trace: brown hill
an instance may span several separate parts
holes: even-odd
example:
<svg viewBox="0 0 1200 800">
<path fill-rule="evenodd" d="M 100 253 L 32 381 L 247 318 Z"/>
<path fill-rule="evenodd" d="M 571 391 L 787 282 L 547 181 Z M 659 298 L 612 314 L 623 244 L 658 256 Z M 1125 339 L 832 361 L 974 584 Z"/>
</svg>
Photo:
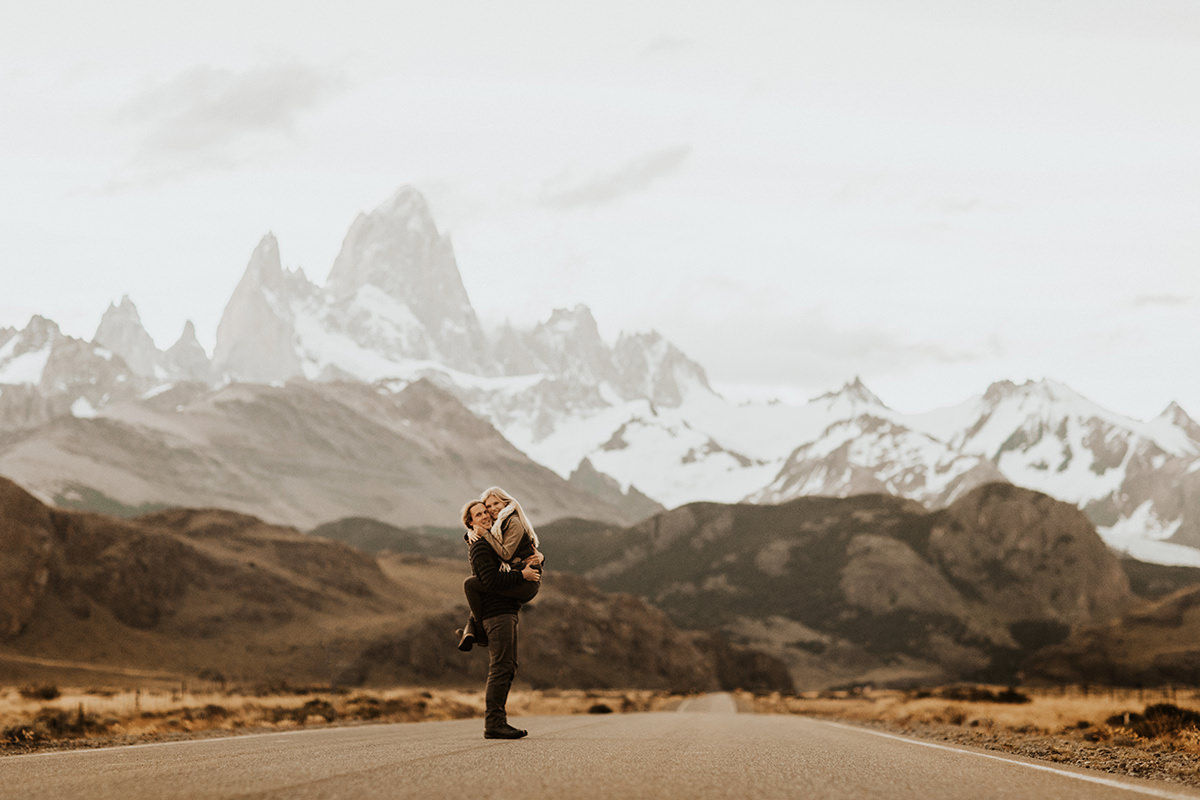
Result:
<svg viewBox="0 0 1200 800">
<path fill-rule="evenodd" d="M 677 691 L 710 691 L 732 687 L 764 691 L 789 690 L 793 687 L 785 666 L 778 660 L 743 647 L 732 646 L 719 636 L 678 630 L 664 614 L 632 596 L 606 594 L 578 576 L 550 574 L 537 602 L 528 607 L 522 619 L 521 676 L 535 688 L 570 686 L 581 688 L 614 687 L 614 675 L 622 676 L 617 683 L 651 689 L 673 689 Z M 346 674 L 348 682 L 377 684 L 482 683 L 486 675 L 487 657 L 479 652 L 468 657 L 444 647 L 428 647 L 462 619 L 460 614 L 449 612 L 429 617 L 400 636 L 386 638 L 365 649 Z"/>
<path fill-rule="evenodd" d="M 1168 684 L 1200 686 L 1200 585 L 1193 585 L 1147 604 L 1107 624 L 1085 628 L 1058 645 L 1046 648 L 1028 659 L 1023 666 L 1026 680 L 1051 682 L 1094 683 L 1122 686 L 1152 686 Z"/>
<path fill-rule="evenodd" d="M 463 553 L 462 527 L 438 528 L 427 526 L 417 529 L 399 527 L 366 517 L 349 517 L 317 526 L 309 531 L 311 535 L 345 543 L 369 553 L 378 554 L 386 551 L 443 558 L 460 558 Z"/>
<path fill-rule="evenodd" d="M 541 529 L 544 542 L 553 542 L 557 566 L 578 571 L 607 589 L 637 594 L 664 610 L 679 625 L 723 632 L 734 641 L 772 653 L 788 663 L 798 687 L 811 688 L 859 682 L 891 684 L 970 679 L 1009 680 L 1024 657 L 1086 625 L 1117 616 L 1134 602 L 1126 575 L 1083 514 L 1073 506 L 1006 484 L 989 484 L 972 491 L 942 511 L 929 512 L 914 502 L 881 495 L 844 498 L 803 498 L 778 506 L 692 504 L 656 516 L 630 528 L 564 520 Z"/>
<path fill-rule="evenodd" d="M 460 584 L 468 572 L 465 557 L 453 560 L 390 554 L 377 559 L 347 545 L 310 536 L 231 511 L 170 509 L 129 519 L 49 508 L 8 480 L 0 479 L 0 682 L 67 679 L 92 683 L 139 683 L 149 675 L 171 680 L 228 679 L 250 682 L 349 683 L 392 681 L 471 685 L 481 681 L 482 654 L 464 655 L 454 649 L 453 629 L 466 615 Z M 605 594 L 579 578 L 549 579 L 540 599 L 525 612 L 521 679 L 545 686 L 667 688 L 680 690 L 761 683 L 779 689 L 791 688 L 773 661 L 738 649 L 725 653 L 704 638 L 682 633 L 639 599 Z M 647 656 L 660 642 L 666 653 L 656 659 Z M 730 657 L 742 672 L 729 671 Z"/>
<path fill-rule="evenodd" d="M 1150 599 L 1158 599 L 1182 589 L 1200 584 L 1200 567 L 1177 565 L 1165 565 L 1149 563 L 1126 557 L 1121 560 L 1122 567 L 1128 576 L 1133 593 L 1141 598 Z"/>
</svg>

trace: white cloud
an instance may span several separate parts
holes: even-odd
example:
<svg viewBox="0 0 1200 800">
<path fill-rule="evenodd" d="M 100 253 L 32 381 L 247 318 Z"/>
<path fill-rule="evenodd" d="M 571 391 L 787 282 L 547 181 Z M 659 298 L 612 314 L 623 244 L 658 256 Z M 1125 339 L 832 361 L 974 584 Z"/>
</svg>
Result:
<svg viewBox="0 0 1200 800">
<path fill-rule="evenodd" d="M 132 98 L 117 114 L 117 120 L 145 130 L 134 158 L 116 183 L 173 178 L 196 169 L 229 168 L 245 159 L 245 145 L 270 141 L 282 135 L 292 134 L 302 114 L 327 100 L 345 87 L 341 76 L 298 63 L 259 67 L 239 72 L 205 65 L 190 68 Z"/>
<path fill-rule="evenodd" d="M 1188 306 L 1194 303 L 1194 299 L 1190 296 L 1175 294 L 1145 294 L 1135 297 L 1130 304 L 1135 307 L 1173 307 Z"/>
<path fill-rule="evenodd" d="M 617 167 L 594 175 L 584 180 L 574 180 L 568 177 L 560 177 L 547 183 L 543 188 L 542 202 L 545 206 L 562 209 L 611 203 L 623 197 L 643 191 L 655 181 L 669 176 L 681 170 L 692 152 L 692 146 L 680 145 L 649 152 Z"/>
</svg>

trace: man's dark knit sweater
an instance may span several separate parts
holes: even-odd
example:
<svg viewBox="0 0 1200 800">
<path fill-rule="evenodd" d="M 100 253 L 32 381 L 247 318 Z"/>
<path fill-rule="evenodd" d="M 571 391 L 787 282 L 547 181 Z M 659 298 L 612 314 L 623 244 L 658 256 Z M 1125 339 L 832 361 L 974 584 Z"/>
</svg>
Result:
<svg viewBox="0 0 1200 800">
<path fill-rule="evenodd" d="M 524 582 L 524 579 L 519 571 L 500 572 L 501 558 L 484 538 L 480 537 L 470 544 L 469 555 L 473 575 L 478 578 L 484 590 L 483 599 L 483 619 L 500 614 L 517 614 L 522 604 L 520 601 L 495 594 L 496 592 L 512 588 Z"/>
</svg>

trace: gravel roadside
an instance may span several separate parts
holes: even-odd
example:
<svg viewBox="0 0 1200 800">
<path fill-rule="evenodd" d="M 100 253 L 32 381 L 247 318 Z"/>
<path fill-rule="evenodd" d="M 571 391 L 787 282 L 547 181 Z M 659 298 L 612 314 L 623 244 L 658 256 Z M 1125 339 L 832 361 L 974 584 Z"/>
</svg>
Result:
<svg viewBox="0 0 1200 800">
<path fill-rule="evenodd" d="M 1145 744 L 1091 743 L 1062 736 L 1024 734 L 1003 730 L 991 730 L 925 723 L 903 725 L 879 721 L 839 720 L 848 723 L 928 741 L 960 745 L 1011 754 L 1033 759 L 1093 769 L 1119 775 L 1169 782 L 1200 788 L 1200 755 L 1180 752 L 1162 744 Z"/>
</svg>

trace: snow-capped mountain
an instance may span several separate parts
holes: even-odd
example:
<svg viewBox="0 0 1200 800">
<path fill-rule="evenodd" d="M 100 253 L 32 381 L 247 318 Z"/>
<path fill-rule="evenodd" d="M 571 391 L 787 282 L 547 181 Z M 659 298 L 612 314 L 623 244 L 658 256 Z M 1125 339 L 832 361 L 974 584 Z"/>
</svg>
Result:
<svg viewBox="0 0 1200 800">
<path fill-rule="evenodd" d="M 372 344 L 376 350 L 380 343 L 402 345 L 404 358 L 434 359 L 459 370 L 484 371 L 482 329 L 465 290 L 449 238 L 440 235 L 424 197 L 413 187 L 404 187 L 370 214 L 360 214 L 354 221 L 335 260 L 325 288 L 337 317 L 355 341 Z"/>
<path fill-rule="evenodd" d="M 346 378 L 370 381 L 412 373 L 424 362 L 476 374 L 488 373 L 484 335 L 462 284 L 449 240 L 439 234 L 423 196 L 407 186 L 370 214 L 360 214 L 351 227 L 324 288 L 312 283 L 302 270 L 284 270 L 277 240 L 269 233 L 257 247 L 220 320 L 213 360 L 215 373 L 238 381 L 269 382 L 298 377 L 313 379 Z"/>
<path fill-rule="evenodd" d="M 935 505 L 942 505 L 975 485 L 1004 477 L 977 457 L 964 455 L 925 434 L 910 429 L 856 378 L 838 391 L 824 394 L 799 407 L 782 404 L 732 404 L 697 380 L 685 380 L 675 402 L 651 402 L 644 398 L 577 410 L 569 420 L 540 418 L 538 428 L 491 410 L 497 403 L 496 394 L 484 392 L 473 398 L 473 407 L 480 413 L 500 420 L 505 435 L 538 460 L 565 475 L 584 457 L 596 468 L 672 507 L 695 500 L 777 502 L 812 493 L 842 496 L 870 491 L 892 491 Z"/>
<path fill-rule="evenodd" d="M 127 294 L 119 304 L 109 304 L 93 337 L 93 342 L 121 356 L 132 371 L 139 376 L 154 377 L 161 354 L 150 335 L 145 329 L 135 306 Z"/>
<path fill-rule="evenodd" d="M 64 335 L 56 323 L 35 314 L 23 330 L 0 329 L 0 429 L 14 430 L 31 428 L 63 415 L 90 416 L 110 402 L 135 396 L 146 388 L 122 358 L 102 346 Z"/>
<path fill-rule="evenodd" d="M 207 381 L 211 371 L 210 360 L 198 341 L 191 321 L 186 322 L 180 338 L 168 351 L 160 351 L 143 325 L 135 305 L 126 294 L 119 304 L 112 303 L 104 314 L 93 338 L 93 343 L 109 350 L 122 358 L 136 376 L 159 382 L 190 381 Z"/>
<path fill-rule="evenodd" d="M 1006 480 L 1004 475 L 989 461 L 979 456 L 967 455 L 926 434 L 912 430 L 886 417 L 865 414 L 831 424 L 818 439 L 796 448 L 767 487 L 747 498 L 758 503 L 779 503 L 802 496 L 819 495 L 844 497 L 857 494 L 884 493 L 915 499 L 930 507 L 944 507 L 967 491 L 984 483 Z"/>
<path fill-rule="evenodd" d="M 1143 422 L 1104 409 L 1063 384 L 1052 381 L 1027 382 L 1019 386 L 1007 381 L 995 383 L 981 396 L 954 407 L 911 418 L 910 423 L 962 452 L 988 459 L 1012 483 L 1037 489 L 1083 508 L 1112 546 L 1151 560 L 1173 560 L 1171 545 L 1200 546 L 1200 438 L 1196 437 L 1199 426 L 1174 402 L 1156 418 Z M 1179 552 L 1177 558 L 1191 558 L 1195 552 Z"/>
<path fill-rule="evenodd" d="M 115 400 L 155 396 L 180 381 L 269 384 L 292 380 L 365 382 L 396 394 L 422 378 L 447 391 L 529 457 L 559 475 L 614 496 L 614 483 L 630 504 L 675 506 L 692 501 L 781 502 L 806 494 L 894 493 L 939 508 L 981 483 L 1006 480 L 1080 505 L 1112 545 L 1153 561 L 1200 564 L 1200 426 L 1176 403 L 1146 423 L 1109 412 L 1056 382 L 996 383 L 977 399 L 924 414 L 902 415 L 889 408 L 858 379 L 803 404 L 730 402 L 711 388 L 703 368 L 656 332 L 623 333 L 610 344 L 585 305 L 556 310 L 544 321 L 484 332 L 466 293 L 449 238 L 439 231 L 420 192 L 405 186 L 374 210 L 354 219 L 324 287 L 282 264 L 279 244 L 269 232 L 255 248 L 221 318 L 211 364 L 188 322 L 179 341 L 164 353 L 155 348 L 128 297 L 107 309 L 92 344 L 64 337 L 52 322 L 35 317 L 25 331 L 0 330 L 0 427 L 26 429 L 63 414 L 90 417 Z"/>
<path fill-rule="evenodd" d="M 297 341 L 296 306 L 303 307 L 315 298 L 319 291 L 300 270 L 285 272 L 281 264 L 278 242 L 273 234 L 267 233 L 255 248 L 244 273 L 225 309 L 218 326 L 213 357 L 213 372 L 235 380 L 268 383 L 304 374 Z"/>
</svg>

